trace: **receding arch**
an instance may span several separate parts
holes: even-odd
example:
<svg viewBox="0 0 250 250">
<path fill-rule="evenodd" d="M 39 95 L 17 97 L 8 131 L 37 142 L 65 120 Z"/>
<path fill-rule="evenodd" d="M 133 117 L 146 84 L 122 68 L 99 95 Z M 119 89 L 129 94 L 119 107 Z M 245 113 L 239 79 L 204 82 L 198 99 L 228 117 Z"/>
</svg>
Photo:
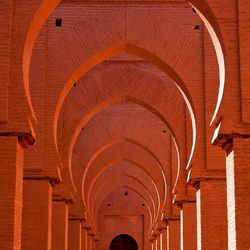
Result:
<svg viewBox="0 0 250 250">
<path fill-rule="evenodd" d="M 45 22 L 48 17 L 53 11 L 61 2 L 61 0 L 43 0 L 32 19 L 29 30 L 28 30 L 23 52 L 23 74 L 24 88 L 26 95 L 27 101 L 29 105 L 33 117 L 35 117 L 34 109 L 33 109 L 29 87 L 29 68 L 31 57 L 35 42 L 37 38 L 41 28 Z M 213 41 L 216 52 L 220 70 L 220 85 L 219 94 L 215 111 L 214 115 L 212 119 L 211 124 L 213 122 L 219 109 L 223 94 L 224 86 L 225 79 L 223 79 L 223 74 L 225 76 L 225 66 L 223 49 L 224 49 L 223 37 L 218 23 L 209 5 L 206 1 L 194 0 L 187 1 L 195 8 L 199 10 L 198 13 L 204 22 L 209 31 L 211 37 Z M 187 165 L 189 166 L 190 160 Z M 57 116 L 56 120 L 59 118 Z M 57 124 L 54 125 L 57 127 Z M 58 114 L 55 115 L 58 116 Z M 56 139 L 56 133 L 55 136 Z"/>
<path fill-rule="evenodd" d="M 98 206 L 95 207 L 95 211 L 91 211 L 94 213 L 92 214 L 95 214 L 93 218 L 88 217 L 88 221 L 89 219 L 93 219 L 92 222 L 93 224 L 95 220 L 97 223 L 97 218 L 98 212 L 101 206 L 107 197 L 113 193 L 120 189 L 124 189 L 124 188 L 130 191 L 130 190 L 136 193 L 145 203 L 144 205 L 145 205 L 149 214 L 150 228 L 154 223 L 154 218 L 153 214 L 155 213 L 150 206 L 151 200 L 147 200 L 142 193 L 144 192 L 139 192 L 142 190 L 137 190 L 135 187 L 126 185 L 126 184 L 121 183 L 114 188 L 116 189 L 109 190 L 107 191 L 106 196 L 101 199 L 101 202 L 99 202 Z"/>
<path fill-rule="evenodd" d="M 194 152 L 196 140 L 196 123 L 195 114 L 193 106 L 191 97 L 184 83 L 177 73 L 166 63 L 161 59 L 147 50 L 128 44 L 122 44 L 111 48 L 107 48 L 107 49 L 98 53 L 93 56 L 79 67 L 72 75 L 65 85 L 61 93 L 56 107 L 54 119 L 54 138 L 56 147 L 58 152 L 57 143 L 57 128 L 59 116 L 61 110 L 66 97 L 69 93 L 73 86 L 76 81 L 92 68 L 96 65 L 109 58 L 120 55 L 124 53 L 135 55 L 150 63 L 158 68 L 163 72 L 169 77 L 171 78 L 182 95 L 190 114 L 193 132 L 192 146 L 189 158 L 186 166 L 188 169 Z M 156 115 L 163 120 L 170 130 L 177 143 L 177 139 L 174 133 L 173 128 L 171 128 L 165 118 L 159 113 L 154 109 L 142 101 L 130 96 L 126 96 L 128 97 L 124 97 L 123 101 L 132 101 L 145 107 Z M 108 99 L 106 103 L 100 104 L 105 107 L 109 105 L 114 103 L 121 102 L 120 97 L 116 100 L 109 100 Z M 98 108 L 96 110 L 92 110 L 92 116 L 98 112 Z M 102 106 L 99 109 L 103 108 Z"/>
<path fill-rule="evenodd" d="M 69 168 L 72 181 L 73 180 L 71 168 L 72 160 L 72 156 L 77 139 L 83 127 L 97 114 L 106 107 L 113 105 L 117 103 L 126 102 L 132 102 L 137 104 L 145 108 L 151 112 L 159 118 L 168 128 L 170 132 L 173 139 L 177 145 L 178 150 L 178 154 L 179 156 L 180 152 L 178 144 L 178 139 L 177 139 L 173 130 L 168 123 L 165 117 L 155 109 L 145 102 L 134 97 L 125 95 L 126 96 L 121 96 L 109 99 L 95 107 L 89 114 L 82 118 L 82 119 L 75 130 L 72 138 L 70 143 L 69 150 L 68 158 Z M 179 164 L 178 168 L 182 167 Z"/>
<path fill-rule="evenodd" d="M 152 152 L 146 147 L 138 142 L 128 138 L 118 138 L 118 139 L 108 144 L 102 146 L 89 160 L 87 164 L 83 175 L 82 182 L 82 189 L 84 193 L 84 185 L 86 178 L 88 170 L 93 162 L 96 160 L 99 155 L 105 151 L 109 150 L 112 147 L 119 144 L 126 142 L 137 145 L 138 147 L 143 149 L 144 150 L 158 163 L 159 167 L 159 169 L 161 172 L 165 187 L 166 190 L 166 183 L 167 181 L 164 172 L 163 167 L 161 163 L 157 157 L 155 156 L 153 152 Z"/>
<path fill-rule="evenodd" d="M 156 205 L 157 201 L 154 200 L 152 196 L 145 183 L 142 182 L 133 176 L 126 174 L 118 174 L 120 175 L 116 175 L 112 176 L 108 179 L 101 185 L 93 198 L 93 202 L 90 204 L 89 213 L 91 214 L 91 218 L 90 218 L 92 222 L 95 222 L 94 218 L 97 218 L 97 213 L 100 206 L 107 195 L 108 195 L 117 189 L 123 187 L 129 188 L 134 191 L 135 191 L 145 200 L 148 204 L 152 215 L 152 219 L 151 224 L 153 224 L 157 219 L 160 213 L 160 208 Z M 140 188 L 140 192 L 136 189 L 136 188 Z"/>
<path fill-rule="evenodd" d="M 110 245 L 109 250 L 114 250 L 118 249 L 123 250 L 138 250 L 138 245 L 135 239 L 132 237 L 126 234 L 119 234 L 121 235 L 117 235 L 111 242 Z"/>
<path fill-rule="evenodd" d="M 133 179 L 133 181 L 137 181 L 139 185 L 140 185 L 144 188 L 142 189 L 136 189 L 136 187 L 132 185 L 132 186 L 127 185 L 130 189 L 135 191 L 135 189 L 137 193 L 142 192 L 141 197 L 144 201 L 148 203 L 149 210 L 151 211 L 152 216 L 150 222 L 152 226 L 155 222 L 156 222 L 160 215 L 159 205 L 157 205 L 157 201 L 154 201 L 149 189 L 139 181 L 130 175 L 124 174 L 121 175 L 116 175 L 117 179 L 128 178 Z M 112 184 L 110 181 L 110 183 L 106 183 L 104 184 L 104 188 L 99 190 L 99 192 L 95 195 L 95 199 L 89 211 L 91 221 L 93 222 L 93 225 L 97 223 L 97 217 L 99 209 L 105 198 L 111 193 L 115 191 L 119 188 L 124 187 L 126 186 L 126 182 L 120 181 L 121 183 L 117 185 L 114 189 L 110 190 L 109 189 Z M 105 196 L 101 198 L 104 192 Z"/>
<path fill-rule="evenodd" d="M 154 200 L 150 191 L 146 184 L 134 176 L 131 175 L 126 173 L 122 173 L 114 175 L 113 175 L 109 178 L 101 185 L 93 198 L 93 201 L 95 202 L 92 203 L 93 207 L 89 206 L 89 210 L 90 212 L 92 207 L 93 209 L 95 205 L 98 209 L 98 203 L 94 201 L 99 200 L 99 206 L 102 202 L 102 199 L 97 199 L 98 195 L 104 190 L 105 190 L 105 187 L 108 187 L 120 178 L 125 178 L 130 179 L 133 181 L 134 181 L 143 187 L 146 192 L 148 195 L 149 196 L 154 208 L 154 213 L 155 217 L 159 214 L 160 210 L 160 208 L 159 203 L 157 207 L 157 201 Z M 120 187 L 122 182 L 119 182 L 119 187 Z M 146 200 L 145 198 L 144 196 L 144 200 Z M 127 182 L 126 185 L 128 186 Z M 114 191 L 115 189 L 111 190 Z M 125 185 L 124 183 L 123 186 Z M 158 206 L 158 210 L 157 208 Z M 93 210 L 92 212 L 94 212 Z M 94 219 L 94 216 L 93 217 Z"/>
<path fill-rule="evenodd" d="M 161 197 L 161 195 L 157 186 L 153 179 L 151 177 L 149 172 L 144 169 L 141 165 L 135 162 L 128 159 L 119 159 L 104 165 L 104 167 L 98 173 L 98 174 L 93 180 L 90 186 L 89 191 L 87 197 L 86 207 L 89 208 L 90 199 L 90 195 L 94 186 L 96 183 L 98 178 L 102 176 L 106 170 L 114 168 L 115 165 L 121 162 L 126 162 L 130 163 L 135 166 L 141 169 L 151 181 L 151 183 L 152 183 L 157 196 L 157 200 L 160 205 L 161 203 L 163 207 L 164 205 L 165 199 L 162 204 L 161 201 L 160 195 Z M 150 189 L 148 189 L 148 190 L 152 196 L 151 191 L 154 191 Z M 138 178 L 142 177 L 139 174 Z"/>
</svg>

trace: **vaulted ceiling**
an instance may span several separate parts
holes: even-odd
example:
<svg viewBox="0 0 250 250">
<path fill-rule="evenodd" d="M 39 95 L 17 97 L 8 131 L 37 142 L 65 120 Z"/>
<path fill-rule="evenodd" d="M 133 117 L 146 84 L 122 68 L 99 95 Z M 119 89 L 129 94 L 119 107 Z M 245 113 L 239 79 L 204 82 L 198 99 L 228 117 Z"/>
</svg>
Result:
<svg viewBox="0 0 250 250">
<path fill-rule="evenodd" d="M 139 5 L 135 2 L 128 3 L 118 2 L 103 3 L 99 2 L 91 3 L 76 1 L 63 1 L 53 12 L 42 27 L 35 45 L 30 66 L 30 91 L 36 116 L 39 122 L 36 128 L 36 136 L 44 155 L 51 155 L 44 160 L 50 164 L 59 164 L 63 183 L 55 188 L 55 193 L 64 193 L 75 198 L 75 202 L 70 211 L 72 216 L 81 214 L 95 233 L 102 228 L 104 214 L 143 214 L 145 218 L 145 235 L 149 234 L 161 219 L 171 212 L 171 203 L 178 193 L 180 199 L 187 194 L 186 183 L 187 175 L 186 168 L 190 166 L 191 159 L 194 164 L 204 164 L 206 138 L 204 134 L 213 114 L 217 99 L 216 93 L 212 92 L 219 86 L 218 74 L 206 74 L 215 80 L 204 84 L 204 48 L 209 49 L 210 57 L 214 58 L 215 64 L 210 66 L 214 72 L 219 72 L 212 41 L 202 21 L 194 9 L 187 2 L 145 3 Z M 207 92 L 210 97 L 208 104 L 203 103 Z M 209 111 L 205 113 L 206 105 L 209 105 Z M 52 154 L 56 149 L 58 158 Z M 215 86 L 210 90 L 211 85 Z"/>
</svg>

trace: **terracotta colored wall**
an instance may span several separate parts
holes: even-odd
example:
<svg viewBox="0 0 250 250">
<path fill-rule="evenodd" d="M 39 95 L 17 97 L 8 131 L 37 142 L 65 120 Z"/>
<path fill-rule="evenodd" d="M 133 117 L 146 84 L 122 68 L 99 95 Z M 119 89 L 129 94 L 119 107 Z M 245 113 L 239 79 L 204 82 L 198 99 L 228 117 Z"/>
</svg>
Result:
<svg viewBox="0 0 250 250">
<path fill-rule="evenodd" d="M 110 242 L 117 234 L 128 233 L 136 239 L 140 249 L 169 250 L 217 249 L 242 250 L 250 249 L 249 228 L 250 138 L 250 76 L 249 19 L 250 5 L 248 0 L 189 0 L 150 1 L 118 0 L 91 1 L 71 0 L 8 0 L 0 2 L 0 231 L 0 250 L 60 249 L 98 250 L 107 249 Z M 187 169 L 187 165 L 193 145 L 194 153 Z M 196 186 L 196 200 L 191 186 Z M 61 26 L 55 23 L 61 20 Z"/>
<path fill-rule="evenodd" d="M 20 249 L 21 245 L 21 241 L 23 201 L 23 148 L 17 143 L 17 139 L 14 137 L 0 137 L 0 150 L 1 154 L 0 161 L 0 180 L 1 178 L 0 187 L 0 249 Z"/>
</svg>

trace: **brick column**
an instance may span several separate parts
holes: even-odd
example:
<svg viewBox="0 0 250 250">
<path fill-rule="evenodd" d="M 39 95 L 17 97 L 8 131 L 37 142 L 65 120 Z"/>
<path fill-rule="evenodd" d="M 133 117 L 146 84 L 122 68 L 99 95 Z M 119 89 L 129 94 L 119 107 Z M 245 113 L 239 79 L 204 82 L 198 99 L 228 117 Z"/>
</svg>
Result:
<svg viewBox="0 0 250 250">
<path fill-rule="evenodd" d="M 186 250 L 196 250 L 197 248 L 197 233 L 196 214 L 196 202 L 186 202 L 181 205 L 180 217 L 181 229 L 181 249 Z"/>
<path fill-rule="evenodd" d="M 149 245 L 151 250 L 153 250 L 153 240 L 151 239 L 149 239 L 149 243 L 150 241 Z"/>
<path fill-rule="evenodd" d="M 23 213 L 22 236 L 22 250 L 35 250 L 39 249 L 46 250 L 51 250 L 51 240 L 52 202 L 52 186 L 48 180 L 32 180 L 24 179 L 23 205 Z"/>
<path fill-rule="evenodd" d="M 160 232 L 156 235 L 157 249 L 157 250 L 161 250 L 161 236 Z"/>
<path fill-rule="evenodd" d="M 92 250 L 95 250 L 96 248 L 96 242 L 94 238 L 92 238 Z"/>
<path fill-rule="evenodd" d="M 165 221 L 160 221 L 157 226 L 159 234 L 158 238 L 157 236 L 158 244 L 158 249 L 162 250 L 166 250 L 167 248 L 167 225 Z"/>
<path fill-rule="evenodd" d="M 163 228 L 161 228 L 161 234 L 160 236 L 161 248 L 159 249 L 163 250 L 167 250 L 167 225 Z"/>
<path fill-rule="evenodd" d="M 52 206 L 52 250 L 59 250 L 57 249 L 64 250 L 68 250 L 68 204 L 64 201 L 53 201 Z"/>
<path fill-rule="evenodd" d="M 69 220 L 68 229 L 69 233 L 68 244 L 68 250 L 81 250 L 81 221 L 77 219 L 71 219 Z"/>
<path fill-rule="evenodd" d="M 81 242 L 82 240 L 81 245 L 81 250 L 87 250 L 87 245 L 88 239 L 87 228 L 86 228 L 83 226 L 82 225 L 81 232 Z"/>
<path fill-rule="evenodd" d="M 87 240 L 88 241 L 87 244 L 87 250 L 92 250 L 92 236 L 90 235 L 88 235 Z"/>
<path fill-rule="evenodd" d="M 212 180 L 210 181 L 203 181 L 199 183 L 198 189 L 196 193 L 197 213 L 197 249 L 208 250 L 212 249 L 217 250 L 227 249 L 227 215 L 226 192 L 226 180 Z"/>
<path fill-rule="evenodd" d="M 20 249 L 21 245 L 21 235 L 22 213 L 23 172 L 23 150 L 19 144 L 17 143 L 17 139 L 14 137 L 0 137 L 0 204 L 0 249 L 9 250 Z"/>
<path fill-rule="evenodd" d="M 167 250 L 180 250 L 180 220 L 178 219 L 173 220 L 172 218 L 172 220 L 168 220 L 167 233 L 168 237 L 166 238 L 168 239 L 167 246 L 168 246 Z"/>
<path fill-rule="evenodd" d="M 228 250 L 243 250 L 250 249 L 250 226 L 249 228 L 250 220 L 250 209 L 249 211 L 250 198 L 250 139 L 237 138 L 233 139 L 232 151 L 228 153 L 226 161 L 227 183 L 227 201 L 228 223 Z"/>
<path fill-rule="evenodd" d="M 153 250 L 158 250 L 157 247 L 157 239 L 156 237 L 153 241 Z"/>
</svg>

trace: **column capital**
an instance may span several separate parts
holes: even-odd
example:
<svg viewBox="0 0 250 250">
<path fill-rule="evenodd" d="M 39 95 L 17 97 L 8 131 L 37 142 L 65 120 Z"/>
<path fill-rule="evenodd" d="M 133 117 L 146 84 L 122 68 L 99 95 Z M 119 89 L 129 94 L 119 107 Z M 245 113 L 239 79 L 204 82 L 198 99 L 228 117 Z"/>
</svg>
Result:
<svg viewBox="0 0 250 250">
<path fill-rule="evenodd" d="M 87 231 L 91 229 L 91 227 L 89 223 L 85 220 L 82 222 L 82 228 L 87 230 Z"/>
<path fill-rule="evenodd" d="M 29 147 L 30 146 L 34 145 L 36 141 L 35 136 L 32 135 L 35 133 L 27 132 L 11 132 L 5 131 L 7 132 L 0 132 L 0 136 L 13 137 L 17 137 L 19 144 L 25 149 Z"/>
<path fill-rule="evenodd" d="M 166 224 L 167 226 L 169 222 L 170 221 L 180 221 L 180 216 L 178 215 L 172 215 L 172 216 L 165 220 L 164 220 Z"/>
<path fill-rule="evenodd" d="M 95 242 L 100 240 L 100 238 L 95 235 L 93 238 L 93 239 Z"/>
<path fill-rule="evenodd" d="M 161 222 L 157 223 L 157 226 L 158 230 L 165 229 L 167 228 L 167 223 L 164 221 L 159 221 Z"/>
<path fill-rule="evenodd" d="M 53 176 L 42 171 L 42 170 L 40 171 L 36 169 L 24 169 L 24 174 L 23 179 L 26 180 L 46 180 L 54 187 L 56 185 L 61 183 L 61 178 L 57 176 Z"/>
<path fill-rule="evenodd" d="M 69 216 L 68 220 L 71 221 L 79 221 L 81 223 L 86 220 L 85 219 L 85 218 L 78 217 L 70 215 Z"/>
<path fill-rule="evenodd" d="M 154 232 L 154 229 L 150 229 L 149 233 L 148 234 L 149 240 L 152 241 L 156 239 Z"/>
<path fill-rule="evenodd" d="M 87 234 L 93 238 L 96 234 L 93 229 L 89 228 L 91 229 L 87 231 Z"/>
<path fill-rule="evenodd" d="M 74 197 L 66 197 L 62 196 L 59 194 L 55 194 L 53 193 L 52 197 L 52 201 L 55 202 L 65 202 L 67 204 L 72 204 L 76 201 L 72 198 Z"/>
<path fill-rule="evenodd" d="M 223 150 L 230 151 L 232 150 L 233 140 L 236 138 L 248 139 L 250 138 L 250 134 L 234 133 L 229 134 L 219 133 L 220 128 L 220 124 L 215 130 L 211 143 L 214 145 L 221 147 Z"/>
<path fill-rule="evenodd" d="M 174 205 L 178 205 L 178 204 L 183 202 L 183 201 L 187 200 L 187 195 L 185 194 L 180 194 L 176 193 L 175 195 L 174 193 L 174 197 L 172 202 Z"/>
<path fill-rule="evenodd" d="M 156 240 L 156 237 L 153 235 L 149 237 L 149 241 L 154 242 L 152 241 Z"/>
<path fill-rule="evenodd" d="M 194 188 L 199 189 L 199 184 L 200 182 L 209 181 L 226 181 L 226 170 L 207 170 L 209 171 L 204 171 L 204 172 L 199 174 L 199 176 L 190 177 L 190 180 L 189 178 L 188 183 L 193 185 Z"/>
<path fill-rule="evenodd" d="M 159 229 L 158 228 L 154 230 L 153 234 L 155 237 L 156 239 L 160 234 L 161 233 Z"/>
<path fill-rule="evenodd" d="M 194 198 L 187 197 L 187 199 L 182 201 L 183 202 L 178 203 L 178 205 L 181 209 L 182 207 L 182 205 L 186 203 L 195 203 L 196 201 L 196 199 Z"/>
</svg>

